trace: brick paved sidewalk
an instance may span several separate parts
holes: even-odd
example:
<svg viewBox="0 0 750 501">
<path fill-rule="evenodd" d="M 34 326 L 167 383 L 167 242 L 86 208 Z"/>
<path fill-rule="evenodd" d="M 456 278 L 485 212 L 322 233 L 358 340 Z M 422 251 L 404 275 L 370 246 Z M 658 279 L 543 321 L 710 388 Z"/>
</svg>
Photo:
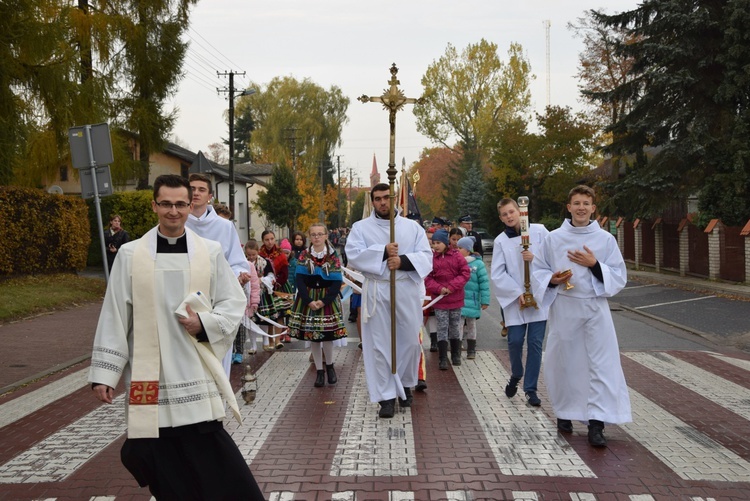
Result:
<svg viewBox="0 0 750 501">
<path fill-rule="evenodd" d="M 0 325 L 0 341 L 3 347 L 0 351 L 0 395 L 22 384 L 68 366 L 77 361 L 84 360 L 90 356 L 96 327 L 102 302 L 98 301 L 61 311 L 52 312 L 16 322 Z"/>
</svg>

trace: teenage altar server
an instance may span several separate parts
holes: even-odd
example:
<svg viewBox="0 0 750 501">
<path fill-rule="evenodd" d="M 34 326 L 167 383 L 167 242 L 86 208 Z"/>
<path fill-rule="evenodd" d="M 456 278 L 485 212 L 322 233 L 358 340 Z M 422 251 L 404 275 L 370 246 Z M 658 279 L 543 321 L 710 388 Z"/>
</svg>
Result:
<svg viewBox="0 0 750 501">
<path fill-rule="evenodd" d="M 599 448 L 607 445 L 603 432 L 605 423 L 621 424 L 632 421 L 630 400 L 620 360 L 619 347 L 607 299 L 621 291 L 627 281 L 627 270 L 615 238 L 590 218 L 596 210 L 594 190 L 586 186 L 577 186 L 569 192 L 567 208 L 572 217 L 547 236 L 544 247 L 544 265 L 539 273 L 546 273 L 551 285 L 543 301 L 551 303 L 549 314 L 549 331 L 544 361 L 544 377 L 560 431 L 572 432 L 572 420 L 588 422 L 588 443 Z"/>
</svg>

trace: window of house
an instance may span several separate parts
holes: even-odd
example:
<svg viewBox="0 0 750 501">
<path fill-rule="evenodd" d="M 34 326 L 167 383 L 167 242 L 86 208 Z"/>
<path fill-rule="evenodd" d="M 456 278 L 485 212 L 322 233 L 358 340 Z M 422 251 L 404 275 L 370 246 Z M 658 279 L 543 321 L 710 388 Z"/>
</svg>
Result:
<svg viewBox="0 0 750 501">
<path fill-rule="evenodd" d="M 68 181 L 68 169 L 67 165 L 64 165 L 60 167 L 59 175 L 60 179 L 60 181 Z"/>
</svg>

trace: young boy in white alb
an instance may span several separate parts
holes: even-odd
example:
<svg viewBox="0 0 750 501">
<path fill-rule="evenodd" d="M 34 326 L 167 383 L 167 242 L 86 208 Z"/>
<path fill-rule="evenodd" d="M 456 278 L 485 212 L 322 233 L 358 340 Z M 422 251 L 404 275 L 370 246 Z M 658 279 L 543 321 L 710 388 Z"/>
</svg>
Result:
<svg viewBox="0 0 750 501">
<path fill-rule="evenodd" d="M 491 275 L 492 288 L 503 310 L 508 333 L 508 348 L 511 365 L 511 376 L 505 390 L 506 395 L 509 399 L 516 395 L 519 382 L 523 379 L 523 387 L 528 404 L 534 406 L 541 406 L 541 400 L 538 396 L 537 387 L 542 357 L 542 346 L 545 333 L 548 309 L 540 303 L 548 282 L 531 282 L 531 291 L 538 303 L 537 307 L 524 307 L 525 279 L 525 262 L 529 262 L 531 279 L 533 270 L 537 267 L 535 256 L 542 252 L 545 238 L 548 232 L 542 224 L 529 224 L 529 249 L 524 250 L 521 244 L 521 232 L 520 213 L 516 201 L 506 198 L 500 201 L 497 206 L 499 216 L 506 228 L 494 241 Z M 522 358 L 525 339 L 527 343 L 527 354 L 525 372 Z"/>
<path fill-rule="evenodd" d="M 544 361 L 544 374 L 548 392 L 560 431 L 572 432 L 572 420 L 588 422 L 588 439 L 591 446 L 602 447 L 607 445 L 603 434 L 604 422 L 618 424 L 632 422 L 629 394 L 621 365 L 619 347 L 607 298 L 616 295 L 627 283 L 627 270 L 615 238 L 590 219 L 596 210 L 594 190 L 586 186 L 577 186 L 570 191 L 567 208 L 572 218 L 564 221 L 562 226 L 547 236 L 537 278 L 551 283 L 543 302 L 550 305 L 548 338 Z"/>
</svg>

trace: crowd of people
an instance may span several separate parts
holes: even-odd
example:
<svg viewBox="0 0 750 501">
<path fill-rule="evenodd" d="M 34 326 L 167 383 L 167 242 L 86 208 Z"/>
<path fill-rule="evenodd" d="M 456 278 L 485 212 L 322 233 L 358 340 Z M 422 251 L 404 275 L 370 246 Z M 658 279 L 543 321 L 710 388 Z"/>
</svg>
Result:
<svg viewBox="0 0 750 501">
<path fill-rule="evenodd" d="M 348 321 L 356 323 L 370 400 L 379 404 L 378 417 L 387 419 L 414 404 L 412 390 L 427 390 L 422 334 L 430 334 L 430 352 L 437 352 L 437 369 L 446 370 L 477 358 L 477 322 L 494 294 L 502 309 L 511 370 L 504 397 L 514 398 L 521 384 L 528 406 L 541 406 L 538 388 L 545 332 L 548 336 L 543 375 L 559 431 L 572 433 L 574 420 L 587 423 L 589 444 L 605 447 L 604 424 L 631 422 L 630 400 L 620 364 L 618 344 L 606 299 L 623 289 L 628 274 L 614 238 L 591 219 L 596 209 L 594 190 L 582 185 L 569 192 L 567 208 L 572 217 L 551 233 L 538 223 L 527 226 L 517 202 L 505 197 L 496 206 L 505 229 L 495 240 L 490 270 L 485 266 L 480 238 L 473 230 L 471 216 L 461 217 L 457 228 L 437 217 L 429 228 L 391 211 L 390 187 L 381 183 L 371 188 L 372 213 L 351 227 L 330 230 L 321 222 L 281 240 L 270 229 L 242 244 L 225 207 L 214 203 L 211 180 L 200 173 L 186 178 L 170 175 L 159 176 L 154 185 L 152 206 L 159 224 L 142 238 L 129 242 L 119 216 L 113 216 L 110 233 L 112 251 L 111 275 L 97 329 L 89 378 L 96 398 L 110 404 L 121 376 L 128 381 L 128 437 L 121 452 L 124 466 L 157 498 L 212 498 L 263 499 L 254 478 L 222 424 L 227 408 L 240 419 L 229 380 L 231 365 L 257 353 L 258 334 L 264 351 L 276 352 L 292 341 L 308 343 L 315 370 L 314 388 L 337 384 L 334 349 L 348 338 L 342 294 L 346 281 L 352 289 Z M 182 472 L 196 472 L 187 479 Z"/>
</svg>

